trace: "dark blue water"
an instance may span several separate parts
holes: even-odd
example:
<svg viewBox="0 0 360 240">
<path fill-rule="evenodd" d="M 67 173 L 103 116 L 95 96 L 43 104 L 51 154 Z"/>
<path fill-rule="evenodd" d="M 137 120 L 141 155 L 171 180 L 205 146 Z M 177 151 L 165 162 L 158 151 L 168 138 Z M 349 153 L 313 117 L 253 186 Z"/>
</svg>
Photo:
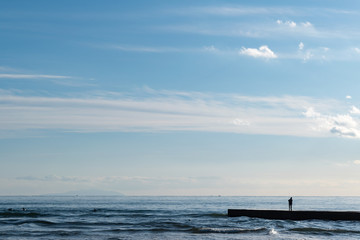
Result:
<svg viewBox="0 0 360 240">
<path fill-rule="evenodd" d="M 322 221 L 318 220 L 300 221 L 268 220 L 244 217 L 227 218 L 227 208 L 269 209 L 287 209 L 287 197 L 75 197 L 45 196 L 43 197 L 0 197 L 0 239 L 141 239 L 360 239 L 360 222 L 346 221 Z M 294 197 L 294 210 L 345 210 L 360 211 L 360 197 Z"/>
</svg>

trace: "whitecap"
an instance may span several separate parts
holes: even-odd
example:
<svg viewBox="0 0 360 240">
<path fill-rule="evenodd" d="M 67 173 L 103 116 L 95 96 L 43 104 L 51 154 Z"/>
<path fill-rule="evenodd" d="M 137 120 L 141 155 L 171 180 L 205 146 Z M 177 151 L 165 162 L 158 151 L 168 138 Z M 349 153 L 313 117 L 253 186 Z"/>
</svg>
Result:
<svg viewBox="0 0 360 240">
<path fill-rule="evenodd" d="M 278 234 L 278 233 L 273 227 L 269 232 L 270 235 L 274 235 Z"/>
</svg>

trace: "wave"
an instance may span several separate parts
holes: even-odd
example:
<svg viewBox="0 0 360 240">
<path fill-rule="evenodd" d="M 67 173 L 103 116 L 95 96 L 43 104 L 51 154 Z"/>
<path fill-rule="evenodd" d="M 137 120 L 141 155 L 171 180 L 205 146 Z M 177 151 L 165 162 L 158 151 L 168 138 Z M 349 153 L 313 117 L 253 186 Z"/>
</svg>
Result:
<svg viewBox="0 0 360 240">
<path fill-rule="evenodd" d="M 68 237 L 73 236 L 80 235 L 83 233 L 80 231 L 69 231 L 60 230 L 56 231 L 52 231 L 51 234 L 62 237 Z"/>
<path fill-rule="evenodd" d="M 51 215 L 45 214 L 43 214 L 35 212 L 19 211 L 2 211 L 4 212 L 0 212 L 0 218 L 15 218 L 23 217 L 34 218 L 50 216 Z"/>
<path fill-rule="evenodd" d="M 268 229 L 264 228 L 253 229 L 233 228 L 213 228 L 209 227 L 209 228 L 205 227 L 203 228 L 201 227 L 183 226 L 185 228 L 179 229 L 181 228 L 175 229 L 168 228 L 165 226 L 156 226 L 149 228 L 143 227 L 127 229 L 125 228 L 117 228 L 106 230 L 104 231 L 109 232 L 114 232 L 112 233 L 121 232 L 145 232 L 143 231 L 152 232 L 189 232 L 195 234 L 207 234 L 211 233 L 224 234 L 233 234 L 260 233 L 269 233 Z"/>
<path fill-rule="evenodd" d="M 197 213 L 192 213 L 188 214 L 182 214 L 178 216 L 181 216 L 195 218 L 202 217 L 219 218 L 229 217 L 228 216 L 228 215 L 224 213 L 205 213 L 201 214 Z"/>
<path fill-rule="evenodd" d="M 90 209 L 82 214 L 81 215 L 81 216 L 86 217 L 96 216 L 101 217 L 109 217 L 107 218 L 116 217 L 136 217 L 145 218 L 149 217 L 150 218 L 154 216 L 155 215 L 159 214 L 159 211 L 151 210 L 146 210 L 138 209 L 134 210 L 124 209 L 108 209 L 96 208 L 90 210 Z"/>
<path fill-rule="evenodd" d="M 204 227 L 206 228 L 194 228 L 191 230 L 193 234 L 194 233 L 217 233 L 232 234 L 249 233 L 253 233 L 268 232 L 268 229 L 264 228 L 249 229 L 237 228 L 208 228 Z"/>
<path fill-rule="evenodd" d="M 179 213 L 175 211 L 171 210 L 157 210 L 135 209 L 116 209 L 98 208 L 90 209 L 85 209 L 77 210 L 77 215 L 81 217 L 103 217 L 107 218 L 118 217 L 144 218 L 152 218 L 155 216 L 167 216 L 178 217 L 201 218 L 224 218 L 228 215 L 224 213 L 209 212 L 205 213 Z M 69 210 L 54 210 L 50 213 L 46 212 L 27 211 L 15 210 L 11 210 L 0 211 L 0 218 L 30 218 L 53 217 L 65 217 L 69 215 L 73 215 L 74 213 L 73 209 Z"/>
<path fill-rule="evenodd" d="M 20 220 L 15 222 L 16 225 L 33 224 L 40 226 L 46 226 L 55 225 L 56 223 L 51 221 L 43 220 Z"/>
<path fill-rule="evenodd" d="M 288 230 L 291 231 L 300 233 L 319 234 L 325 235 L 344 234 L 360 234 L 360 231 L 344 229 L 329 229 L 317 228 L 308 227 L 304 228 L 293 228 Z"/>
</svg>

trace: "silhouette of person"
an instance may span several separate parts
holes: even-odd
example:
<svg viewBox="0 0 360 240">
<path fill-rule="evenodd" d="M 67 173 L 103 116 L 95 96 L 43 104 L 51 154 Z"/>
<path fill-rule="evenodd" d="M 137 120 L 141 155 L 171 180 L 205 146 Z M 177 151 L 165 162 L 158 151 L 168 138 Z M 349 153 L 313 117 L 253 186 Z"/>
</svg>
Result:
<svg viewBox="0 0 360 240">
<path fill-rule="evenodd" d="M 288 201 L 289 207 L 289 211 L 292 211 L 292 207 L 293 201 L 292 196 Z"/>
</svg>

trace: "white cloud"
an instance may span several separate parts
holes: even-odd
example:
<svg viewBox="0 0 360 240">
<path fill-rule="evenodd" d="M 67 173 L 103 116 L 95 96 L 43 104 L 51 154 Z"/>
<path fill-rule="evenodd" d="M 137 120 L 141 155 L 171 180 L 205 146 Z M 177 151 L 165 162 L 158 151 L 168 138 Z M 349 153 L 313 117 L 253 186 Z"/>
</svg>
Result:
<svg viewBox="0 0 360 240">
<path fill-rule="evenodd" d="M 360 114 L 360 109 L 354 106 L 352 106 L 350 112 L 352 114 Z"/>
<path fill-rule="evenodd" d="M 309 107 L 304 114 L 305 116 L 310 118 L 315 117 L 319 117 L 322 115 L 319 113 L 315 112 L 315 110 L 311 107 Z"/>
<path fill-rule="evenodd" d="M 258 48 L 260 49 L 250 48 L 245 48 L 243 47 L 239 52 L 239 54 L 244 55 L 245 55 L 257 58 L 263 58 L 270 59 L 277 58 L 277 56 L 268 46 L 264 45 L 260 47 Z"/>
<path fill-rule="evenodd" d="M 354 138 L 360 138 L 360 130 L 359 123 L 360 123 L 359 119 L 353 117 L 348 114 L 343 114 L 325 115 L 317 112 L 312 108 L 310 106 L 304 114 L 307 118 L 311 118 L 315 120 L 313 128 L 316 131 L 323 131 L 343 137 Z"/>
<path fill-rule="evenodd" d="M 293 21 L 287 21 L 277 20 L 276 23 L 281 26 L 285 26 L 291 28 L 310 28 L 314 26 L 309 22 L 307 21 L 308 22 L 303 22 L 299 23 L 299 24 Z"/>
<path fill-rule="evenodd" d="M 287 21 L 286 23 L 289 27 L 293 28 L 296 27 L 297 24 L 295 22 L 291 21 Z"/>
<path fill-rule="evenodd" d="M 291 28 L 294 28 L 298 25 L 293 21 L 286 21 L 284 22 L 280 20 L 277 20 L 277 24 L 281 25 L 285 25 Z"/>
<path fill-rule="evenodd" d="M 350 128 L 355 128 L 358 124 L 350 115 L 346 114 L 347 115 L 338 115 L 334 117 L 333 116 L 334 123 L 338 126 L 342 126 Z"/>
<path fill-rule="evenodd" d="M 360 160 L 354 160 L 353 163 L 357 165 L 360 165 Z"/>
<path fill-rule="evenodd" d="M 300 42 L 298 46 L 299 48 L 299 50 L 303 50 L 304 49 L 304 45 L 303 42 Z"/>
<path fill-rule="evenodd" d="M 348 95 L 347 94 L 346 99 L 352 99 L 352 96 Z"/>
</svg>

